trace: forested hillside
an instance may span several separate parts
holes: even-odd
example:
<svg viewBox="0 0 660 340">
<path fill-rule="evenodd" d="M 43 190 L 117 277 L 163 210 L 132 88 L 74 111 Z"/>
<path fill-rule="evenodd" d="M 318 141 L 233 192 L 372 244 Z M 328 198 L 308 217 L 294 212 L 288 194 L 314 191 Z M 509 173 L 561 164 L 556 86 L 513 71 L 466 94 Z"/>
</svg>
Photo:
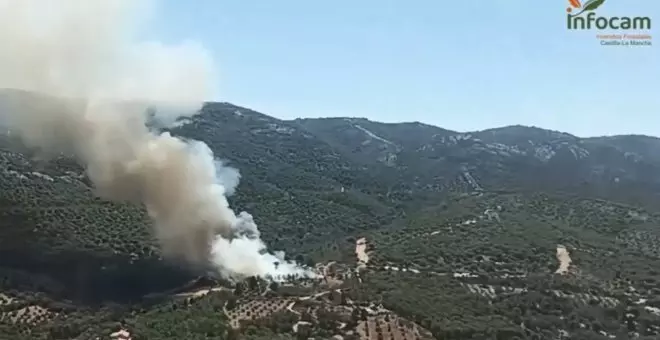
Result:
<svg viewBox="0 0 660 340">
<path fill-rule="evenodd" d="M 169 132 L 205 142 L 223 162 L 240 170 L 241 181 L 230 201 L 233 210 L 252 213 L 270 250 L 284 250 L 289 258 L 316 267 L 324 279 L 273 283 L 255 278 L 236 284 L 163 260 L 143 209 L 96 199 L 82 169 L 65 156 L 47 163 L 18 152 L 12 133 L 4 133 L 0 158 L 0 339 L 119 339 L 125 331 L 133 339 L 298 339 L 341 337 L 345 339 L 656 339 L 660 334 L 660 256 L 658 222 L 660 218 L 660 139 L 646 136 L 579 137 L 534 127 L 514 126 L 462 133 L 420 123 L 385 124 L 358 118 L 336 118 L 283 120 L 227 103 L 207 103 L 199 115 Z"/>
</svg>

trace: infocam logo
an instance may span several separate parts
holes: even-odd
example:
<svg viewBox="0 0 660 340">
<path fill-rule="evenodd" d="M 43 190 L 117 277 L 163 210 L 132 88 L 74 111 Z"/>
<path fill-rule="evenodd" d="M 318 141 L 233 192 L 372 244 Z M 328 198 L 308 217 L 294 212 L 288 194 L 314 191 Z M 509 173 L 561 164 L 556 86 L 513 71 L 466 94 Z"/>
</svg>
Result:
<svg viewBox="0 0 660 340">
<path fill-rule="evenodd" d="M 606 29 L 621 30 L 651 30 L 651 18 L 647 17 L 608 17 L 596 16 L 595 10 L 599 8 L 606 0 L 589 0 L 582 6 L 579 0 L 569 0 L 569 6 L 567 9 L 567 23 L 568 29 L 590 29 L 594 28 L 602 30 Z M 570 14 L 576 10 L 577 14 Z M 587 15 L 583 15 L 586 11 Z"/>
<path fill-rule="evenodd" d="M 601 45 L 651 45 L 651 36 L 648 34 L 642 34 L 639 32 L 630 32 L 631 30 L 636 31 L 647 31 L 651 29 L 652 22 L 650 17 L 642 16 L 631 17 L 625 16 L 613 16 L 609 17 L 596 15 L 596 10 L 604 4 L 606 0 L 588 0 L 583 4 L 578 0 L 568 0 L 569 5 L 566 9 L 567 15 L 567 28 L 570 30 L 604 30 L 627 31 L 623 33 L 597 34 L 597 38 L 601 40 Z"/>
</svg>

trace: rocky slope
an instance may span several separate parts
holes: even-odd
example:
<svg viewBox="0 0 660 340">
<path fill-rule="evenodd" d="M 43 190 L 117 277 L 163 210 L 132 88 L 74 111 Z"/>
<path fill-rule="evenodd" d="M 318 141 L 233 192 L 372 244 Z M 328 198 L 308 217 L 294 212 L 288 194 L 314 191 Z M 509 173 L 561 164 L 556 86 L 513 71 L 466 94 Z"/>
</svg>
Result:
<svg viewBox="0 0 660 340">
<path fill-rule="evenodd" d="M 385 124 L 357 118 L 302 119 L 285 121 L 227 103 L 208 103 L 200 115 L 171 132 L 206 142 L 220 158 L 241 170 L 242 181 L 230 202 L 238 210 L 250 211 L 272 249 L 283 249 L 298 261 L 318 265 L 320 271 L 329 270 L 324 281 L 274 286 L 257 280 L 243 287 L 224 282 L 188 283 L 198 274 L 162 261 L 149 232 L 147 219 L 141 209 L 102 201 L 92 196 L 82 170 L 64 158 L 46 164 L 9 149 L 7 135 L 0 153 L 0 290 L 0 335 L 38 339 L 85 339 L 130 333 L 133 339 L 230 337 L 239 338 L 351 337 L 366 339 L 440 338 L 449 339 L 561 339 L 654 338 L 660 330 L 660 306 L 654 297 L 658 287 L 657 206 L 660 176 L 659 139 L 643 136 L 584 138 L 537 128 L 513 126 L 463 134 L 419 123 Z M 558 255 L 572 259 L 566 271 L 560 270 Z"/>
</svg>

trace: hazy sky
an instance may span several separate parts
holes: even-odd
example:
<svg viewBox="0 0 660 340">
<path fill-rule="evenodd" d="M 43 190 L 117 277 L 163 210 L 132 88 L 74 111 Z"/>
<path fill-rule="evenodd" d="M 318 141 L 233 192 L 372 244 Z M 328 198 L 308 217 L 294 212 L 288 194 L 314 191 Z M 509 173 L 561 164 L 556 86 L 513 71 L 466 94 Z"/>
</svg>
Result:
<svg viewBox="0 0 660 340">
<path fill-rule="evenodd" d="M 151 35 L 161 40 L 174 41 L 189 38 L 201 41 L 212 53 L 219 67 L 221 95 L 217 100 L 227 101 L 281 118 L 340 116 L 358 116 L 385 122 L 418 121 L 460 131 L 481 129 L 513 124 L 532 125 L 569 132 L 581 136 L 628 133 L 660 135 L 660 0 L 607 0 L 597 13 L 606 16 L 650 16 L 653 20 L 654 46 L 601 46 L 596 38 L 597 31 L 569 31 L 566 27 L 566 1 L 492 0 L 450 1 L 428 0 L 338 0 L 328 1 L 292 0 L 164 0 L 160 5 Z"/>
</svg>

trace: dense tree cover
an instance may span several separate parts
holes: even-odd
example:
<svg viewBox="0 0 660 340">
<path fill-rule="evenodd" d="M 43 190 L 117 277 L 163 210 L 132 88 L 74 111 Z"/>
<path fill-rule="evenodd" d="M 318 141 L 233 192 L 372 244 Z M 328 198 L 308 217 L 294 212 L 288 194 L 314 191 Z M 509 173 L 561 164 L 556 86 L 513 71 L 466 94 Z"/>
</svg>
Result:
<svg viewBox="0 0 660 340">
<path fill-rule="evenodd" d="M 191 123 L 172 130 L 174 134 L 206 141 L 222 161 L 241 170 L 242 181 L 230 202 L 236 211 L 250 211 L 272 249 L 284 249 L 290 257 L 307 264 L 336 261 L 349 271 L 355 266 L 355 241 L 364 236 L 369 244 L 370 262 L 359 278 L 346 276 L 340 286 L 348 294 L 338 304 L 379 305 L 431 331 L 435 337 L 443 339 L 544 339 L 553 338 L 588 339 L 654 337 L 660 332 L 660 321 L 653 308 L 659 308 L 660 255 L 657 205 L 659 158 L 647 151 L 660 145 L 656 139 L 638 136 L 583 139 L 552 131 L 516 126 L 464 134 L 416 123 L 382 124 L 362 119 L 338 118 L 284 121 L 226 103 L 210 103 Z M 297 298 L 321 291 L 319 285 L 273 285 L 267 295 L 245 283 L 232 293 L 218 292 L 198 298 L 172 296 L 200 273 L 163 260 L 150 232 L 148 219 L 142 208 L 96 199 L 82 169 L 64 157 L 48 162 L 30 160 L 27 155 L 11 151 L 5 144 L 0 150 L 0 338 L 87 339 L 126 329 L 136 339 L 267 339 L 327 338 L 340 333 L 346 340 L 360 335 L 345 332 L 363 322 L 375 322 L 357 307 L 354 317 L 331 310 L 336 300 L 306 306 L 315 312 L 297 314 L 281 309 L 265 317 L 245 322 L 240 330 L 232 329 L 224 308 L 232 309 L 258 299 Z M 558 244 L 565 246 L 573 262 L 568 276 L 553 274 L 558 266 L 556 251 Z M 383 337 L 393 325 L 386 322 L 374 337 Z M 292 328 L 298 321 L 309 321 L 296 332 Z"/>
</svg>

